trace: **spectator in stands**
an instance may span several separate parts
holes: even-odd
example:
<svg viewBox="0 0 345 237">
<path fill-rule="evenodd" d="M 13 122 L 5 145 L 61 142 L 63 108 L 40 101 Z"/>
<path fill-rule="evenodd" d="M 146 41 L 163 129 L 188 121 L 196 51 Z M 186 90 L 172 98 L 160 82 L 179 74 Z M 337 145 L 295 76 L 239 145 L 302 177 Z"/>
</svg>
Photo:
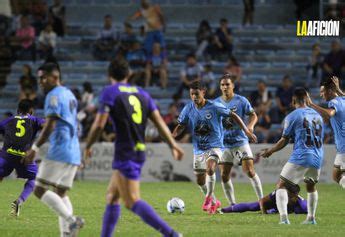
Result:
<svg viewBox="0 0 345 237">
<path fill-rule="evenodd" d="M 160 44 L 158 43 L 154 43 L 153 47 L 153 51 L 151 56 L 148 56 L 145 71 L 145 86 L 149 86 L 153 84 L 157 84 L 159 82 L 160 86 L 162 89 L 166 89 L 168 80 L 167 69 L 167 63 L 168 63 L 165 51 L 162 50 Z"/>
<path fill-rule="evenodd" d="M 28 58 L 30 58 L 34 61 L 36 60 L 35 43 L 35 29 L 30 25 L 28 16 L 24 14 L 21 18 L 21 26 L 16 32 L 16 37 L 17 39 L 20 43 L 20 48 L 17 55 L 18 59 L 20 59 L 24 60 Z"/>
<path fill-rule="evenodd" d="M 118 40 L 118 37 L 116 32 L 112 25 L 112 19 L 111 15 L 105 15 L 104 18 L 104 23 L 98 34 L 97 39 L 94 45 L 94 50 L 93 54 L 96 59 L 99 60 L 111 60 L 111 59 L 115 54 L 115 46 Z"/>
<path fill-rule="evenodd" d="M 232 32 L 230 28 L 228 26 L 228 20 L 224 18 L 223 18 L 221 19 L 220 20 L 220 28 L 217 29 L 215 35 L 215 42 L 216 52 L 219 53 L 226 54 L 229 56 L 233 55 L 232 54 L 233 46 L 233 41 Z"/>
<path fill-rule="evenodd" d="M 189 90 L 189 86 L 194 82 L 200 80 L 201 80 L 201 76 L 204 69 L 202 65 L 198 63 L 195 55 L 193 54 L 188 54 L 186 58 L 186 64 L 182 69 L 180 73 L 180 77 L 181 83 L 178 89 L 176 94 L 178 97 L 182 97 L 184 89 L 185 90 Z"/>
<path fill-rule="evenodd" d="M 254 12 L 254 5 L 255 1 L 253 0 L 243 0 L 244 8 L 244 13 L 242 23 L 244 25 L 251 25 L 253 24 Z"/>
<path fill-rule="evenodd" d="M 308 58 L 309 62 L 307 66 L 307 71 L 308 75 L 306 85 L 306 87 L 317 86 L 319 86 L 321 82 L 322 70 L 323 59 L 324 57 L 322 53 L 321 52 L 320 45 L 316 43 L 312 47 L 312 53 L 310 57 Z"/>
<path fill-rule="evenodd" d="M 119 50 L 123 52 L 123 54 L 126 54 L 129 49 L 130 46 L 133 42 L 138 41 L 136 36 L 133 30 L 133 28 L 131 24 L 127 22 L 125 22 L 124 25 L 124 31 L 121 35 L 120 33 L 120 43 Z"/>
<path fill-rule="evenodd" d="M 172 133 L 173 130 L 176 126 L 178 122 L 177 123 L 177 119 L 179 115 L 179 113 L 177 105 L 175 103 L 171 103 L 169 106 L 168 113 L 165 115 L 163 117 L 164 122 L 165 122 Z"/>
<path fill-rule="evenodd" d="M 250 96 L 250 101 L 255 110 L 261 106 L 262 107 L 264 107 L 264 109 L 267 113 L 270 110 L 272 102 L 272 95 L 270 91 L 268 91 L 266 82 L 262 80 L 259 80 L 257 84 L 257 90 L 252 92 Z"/>
<path fill-rule="evenodd" d="M 54 54 L 55 49 L 56 45 L 56 40 L 57 36 L 55 32 L 53 31 L 52 26 L 53 25 L 47 24 L 44 30 L 40 33 L 39 40 L 39 47 L 38 51 L 40 56 L 40 58 L 45 58 Z"/>
<path fill-rule="evenodd" d="M 197 48 L 196 52 L 196 56 L 199 58 L 203 56 L 205 56 L 211 48 L 211 47 L 208 46 L 211 45 L 213 41 L 213 33 L 210 25 L 208 21 L 206 20 L 202 20 L 199 25 L 199 27 L 196 33 Z"/>
<path fill-rule="evenodd" d="M 46 1 L 40 0 L 36 0 L 35 2 L 34 0 L 31 9 L 31 15 L 32 21 L 31 19 L 32 25 L 35 29 L 36 36 L 39 36 L 42 30 L 44 29 L 47 22 L 47 11 L 48 13 Z"/>
<path fill-rule="evenodd" d="M 165 20 L 160 7 L 159 5 L 151 5 L 148 0 L 141 0 L 141 9 L 136 12 L 133 16 L 128 19 L 130 20 L 134 20 L 140 17 L 144 17 L 146 22 L 145 28 L 146 34 L 146 35 L 144 43 L 144 48 L 147 54 L 149 55 L 152 53 L 153 43 L 158 42 L 164 50 L 166 46 L 163 33 L 165 26 Z"/>
<path fill-rule="evenodd" d="M 138 40 L 142 43 L 144 43 L 146 35 L 146 32 L 144 24 L 143 26 L 142 24 L 139 28 L 139 33 Z"/>
<path fill-rule="evenodd" d="M 54 4 L 49 8 L 49 14 L 50 16 L 53 29 L 53 30 L 58 36 L 62 37 L 65 35 L 66 29 L 65 17 L 66 11 L 65 6 L 63 5 L 61 0 L 54 0 Z"/>
<path fill-rule="evenodd" d="M 83 92 L 81 96 L 81 107 L 82 109 L 87 108 L 90 106 L 94 106 L 94 95 L 92 85 L 90 82 L 84 82 L 82 86 L 83 86 Z"/>
<path fill-rule="evenodd" d="M 323 65 L 323 70 L 324 68 L 323 75 L 323 79 L 327 78 L 331 76 L 336 76 L 342 80 L 340 85 L 344 86 L 344 78 L 343 78 L 345 74 L 345 52 L 342 48 L 341 44 L 339 40 L 334 40 L 331 45 L 331 50 L 325 57 L 325 59 Z"/>
<path fill-rule="evenodd" d="M 136 41 L 132 43 L 130 48 L 125 57 L 129 64 L 131 72 L 130 81 L 132 83 L 141 86 L 145 87 L 145 76 L 146 56 L 145 52 L 141 47 L 140 42 Z"/>
<path fill-rule="evenodd" d="M 272 119 L 274 123 L 280 123 L 285 116 L 285 115 L 289 113 L 291 109 L 291 105 L 294 88 L 291 80 L 289 76 L 290 75 L 285 75 L 282 80 L 282 86 L 277 88 L 276 94 L 276 98 L 277 112 Z"/>
<path fill-rule="evenodd" d="M 240 82 L 242 75 L 242 69 L 236 58 L 234 56 L 230 56 L 228 60 L 228 63 L 224 69 L 224 73 L 227 73 L 236 77 L 235 86 L 235 91 L 238 92 L 240 88 Z"/>
<path fill-rule="evenodd" d="M 215 95 L 216 91 L 218 88 L 218 82 L 216 79 L 216 77 L 213 71 L 212 64 L 210 63 L 206 63 L 208 64 L 204 65 L 204 70 L 201 76 L 202 82 L 203 80 L 207 87 L 207 94 L 208 98 L 213 98 Z"/>
<path fill-rule="evenodd" d="M 20 91 L 19 100 L 26 99 L 28 99 L 34 101 L 36 100 L 37 96 L 36 92 L 37 92 L 38 87 L 37 83 L 37 79 L 32 75 L 32 71 L 31 67 L 27 64 L 24 64 L 22 70 L 22 76 L 21 76 L 19 81 L 20 87 Z"/>
</svg>

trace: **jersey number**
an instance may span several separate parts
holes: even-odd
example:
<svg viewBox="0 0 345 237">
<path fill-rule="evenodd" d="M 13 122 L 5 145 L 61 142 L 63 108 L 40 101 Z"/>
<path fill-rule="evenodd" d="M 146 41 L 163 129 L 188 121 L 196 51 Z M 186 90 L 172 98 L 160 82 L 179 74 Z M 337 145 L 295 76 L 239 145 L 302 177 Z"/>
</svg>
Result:
<svg viewBox="0 0 345 237">
<path fill-rule="evenodd" d="M 25 122 L 25 120 L 18 120 L 16 126 L 17 130 L 18 129 L 20 130 L 14 134 L 18 137 L 22 137 L 24 136 L 26 131 L 24 126 L 23 125 Z"/>
<path fill-rule="evenodd" d="M 135 96 L 134 95 L 130 95 L 128 98 L 130 105 L 132 105 L 134 111 L 132 115 L 132 120 L 137 124 L 141 124 L 142 122 L 142 112 L 140 100 Z"/>
<path fill-rule="evenodd" d="M 307 147 L 311 147 L 315 145 L 319 149 L 322 145 L 321 137 L 322 131 L 321 123 L 318 119 L 317 121 L 315 120 L 312 121 L 312 126 L 310 126 L 310 122 L 305 118 L 304 117 L 303 126 L 306 130 L 306 137 L 305 144 Z M 313 140 L 312 138 L 313 136 Z"/>
</svg>

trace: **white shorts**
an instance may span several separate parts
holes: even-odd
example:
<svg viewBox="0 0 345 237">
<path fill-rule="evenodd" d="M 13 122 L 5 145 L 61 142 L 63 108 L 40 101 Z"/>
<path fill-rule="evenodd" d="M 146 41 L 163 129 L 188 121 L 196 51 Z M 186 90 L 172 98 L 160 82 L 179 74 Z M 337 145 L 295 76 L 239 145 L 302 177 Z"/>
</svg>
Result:
<svg viewBox="0 0 345 237">
<path fill-rule="evenodd" d="M 36 177 L 36 185 L 40 186 L 51 185 L 55 187 L 59 187 L 68 189 L 72 187 L 74 178 L 76 174 L 78 167 L 78 166 L 67 163 L 54 161 L 52 160 L 47 159 L 43 159 L 39 167 L 38 173 Z"/>
<path fill-rule="evenodd" d="M 340 170 L 345 172 L 345 154 L 343 154 L 337 153 L 335 158 L 334 165 L 335 168 L 339 168 Z"/>
<path fill-rule="evenodd" d="M 218 164 L 218 162 L 222 155 L 222 150 L 219 148 L 213 148 L 209 150 L 204 152 L 204 153 L 198 155 L 194 155 L 193 164 L 193 168 L 195 173 L 205 173 L 206 171 L 206 162 L 210 159 L 214 159 Z"/>
<path fill-rule="evenodd" d="M 253 159 L 253 155 L 250 147 L 249 144 L 245 144 L 245 145 L 238 147 L 227 149 L 223 152 L 223 156 L 221 158 L 219 162 L 221 164 L 234 164 L 235 162 L 240 165 L 241 164 L 243 159 Z"/>
<path fill-rule="evenodd" d="M 297 185 L 300 181 L 304 180 L 306 182 L 310 182 L 317 183 L 319 179 L 320 173 L 320 169 L 312 168 L 308 168 L 298 165 L 288 162 L 284 165 L 280 175 L 283 180 L 286 180 L 292 182 L 292 183 Z"/>
</svg>

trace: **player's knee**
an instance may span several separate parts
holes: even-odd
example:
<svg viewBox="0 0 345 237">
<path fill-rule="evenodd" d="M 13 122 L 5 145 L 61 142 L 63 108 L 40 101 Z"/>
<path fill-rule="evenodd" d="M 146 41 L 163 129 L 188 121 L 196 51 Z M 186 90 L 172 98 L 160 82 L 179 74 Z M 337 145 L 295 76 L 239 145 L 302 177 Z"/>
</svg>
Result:
<svg viewBox="0 0 345 237">
<path fill-rule="evenodd" d="M 311 183 L 307 183 L 306 186 L 306 187 L 307 192 L 311 193 L 309 192 L 315 192 L 316 190 L 316 185 Z"/>
<path fill-rule="evenodd" d="M 247 175 L 249 178 L 253 178 L 255 175 L 256 174 L 254 169 L 255 168 L 251 167 L 249 169 L 245 171 Z"/>
<path fill-rule="evenodd" d="M 207 168 L 206 171 L 207 175 L 212 176 L 215 172 L 215 170 L 211 167 Z"/>
<path fill-rule="evenodd" d="M 58 195 L 62 198 L 66 196 L 67 190 L 62 188 L 56 188 L 55 191 Z"/>
<path fill-rule="evenodd" d="M 132 208 L 134 205 L 139 199 L 136 199 L 130 198 L 124 201 L 124 203 L 125 207 L 128 209 L 132 209 Z"/>
<path fill-rule="evenodd" d="M 222 180 L 223 183 L 227 183 L 230 179 L 230 173 L 226 172 L 222 172 L 221 176 Z"/>
<path fill-rule="evenodd" d="M 341 175 L 340 175 L 337 173 L 333 173 L 333 179 L 336 183 L 340 183 L 339 182 L 341 178 Z"/>
<path fill-rule="evenodd" d="M 111 193 L 107 193 L 106 198 L 107 205 L 108 204 L 119 204 L 119 195 L 118 195 Z"/>
<path fill-rule="evenodd" d="M 41 199 L 41 198 L 44 194 L 46 191 L 46 189 L 42 187 L 38 186 L 37 185 L 34 189 L 34 194 L 37 198 Z"/>
</svg>

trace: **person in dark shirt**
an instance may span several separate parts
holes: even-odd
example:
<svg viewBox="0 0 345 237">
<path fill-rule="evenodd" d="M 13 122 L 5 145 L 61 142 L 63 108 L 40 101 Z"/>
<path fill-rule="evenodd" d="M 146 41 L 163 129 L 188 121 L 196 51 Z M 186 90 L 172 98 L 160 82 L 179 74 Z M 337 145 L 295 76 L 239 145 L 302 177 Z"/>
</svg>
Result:
<svg viewBox="0 0 345 237">
<path fill-rule="evenodd" d="M 344 76 L 345 68 L 345 52 L 342 48 L 341 44 L 338 40 L 334 40 L 331 45 L 331 50 L 325 57 L 323 64 L 323 68 L 324 72 L 323 75 L 323 79 L 328 78 L 331 76 L 336 76 L 341 79 L 340 84 L 344 86 L 343 74 Z"/>
<path fill-rule="evenodd" d="M 0 122 L 0 132 L 4 137 L 4 143 L 2 148 L 0 151 L 0 183 L 3 178 L 9 176 L 15 169 L 18 177 L 21 178 L 27 179 L 22 192 L 18 198 L 11 204 L 12 209 L 11 214 L 16 217 L 18 217 L 20 213 L 20 207 L 26 200 L 33 191 L 36 176 L 38 169 L 35 162 L 25 165 L 21 161 L 24 156 L 26 151 L 30 149 L 37 133 L 43 127 L 44 120 L 33 116 L 33 103 L 29 100 L 21 100 L 19 103 L 16 116 L 12 116 Z"/>
<path fill-rule="evenodd" d="M 291 105 L 294 88 L 291 80 L 288 74 L 283 77 L 282 84 L 282 86 L 277 89 L 276 94 L 276 102 L 278 109 L 278 120 L 277 122 L 275 118 L 274 121 L 279 123 L 291 109 Z"/>
<path fill-rule="evenodd" d="M 220 27 L 216 30 L 215 37 L 215 45 L 219 53 L 227 54 L 230 56 L 232 55 L 233 45 L 233 41 L 232 32 L 230 28 L 228 26 L 228 20 L 224 18 L 223 18 L 221 19 L 220 20 Z"/>
</svg>

